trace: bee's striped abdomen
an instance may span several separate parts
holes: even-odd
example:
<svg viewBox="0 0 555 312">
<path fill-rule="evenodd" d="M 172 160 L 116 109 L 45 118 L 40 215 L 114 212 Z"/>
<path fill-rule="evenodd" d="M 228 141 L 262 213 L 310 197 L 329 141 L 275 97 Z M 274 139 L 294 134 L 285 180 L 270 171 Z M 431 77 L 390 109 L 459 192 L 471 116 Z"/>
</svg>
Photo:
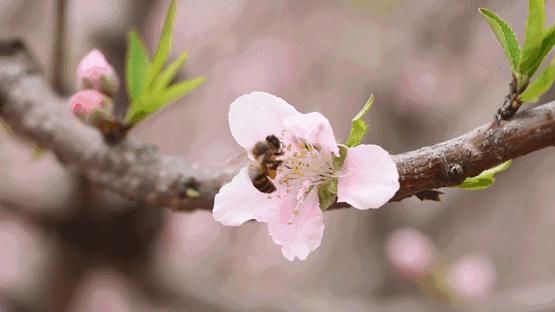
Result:
<svg viewBox="0 0 555 312">
<path fill-rule="evenodd" d="M 263 193 L 273 193 L 276 189 L 273 183 L 266 174 L 264 169 L 258 166 L 252 165 L 249 168 L 249 177 L 252 182 L 253 186 Z"/>
</svg>

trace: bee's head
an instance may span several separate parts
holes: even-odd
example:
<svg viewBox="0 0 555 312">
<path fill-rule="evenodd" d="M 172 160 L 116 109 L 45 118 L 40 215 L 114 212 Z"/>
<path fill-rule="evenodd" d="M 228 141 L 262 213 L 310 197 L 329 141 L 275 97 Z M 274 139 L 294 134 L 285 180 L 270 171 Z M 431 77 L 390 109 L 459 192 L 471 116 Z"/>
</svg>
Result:
<svg viewBox="0 0 555 312">
<path fill-rule="evenodd" d="M 272 148 L 269 142 L 265 141 L 261 141 L 257 143 L 256 143 L 251 152 L 256 157 L 267 154 L 270 149 Z"/>
<path fill-rule="evenodd" d="M 281 146 L 281 142 L 278 137 L 277 137 L 274 135 L 269 135 L 266 137 L 266 141 L 276 150 L 280 150 Z"/>
</svg>

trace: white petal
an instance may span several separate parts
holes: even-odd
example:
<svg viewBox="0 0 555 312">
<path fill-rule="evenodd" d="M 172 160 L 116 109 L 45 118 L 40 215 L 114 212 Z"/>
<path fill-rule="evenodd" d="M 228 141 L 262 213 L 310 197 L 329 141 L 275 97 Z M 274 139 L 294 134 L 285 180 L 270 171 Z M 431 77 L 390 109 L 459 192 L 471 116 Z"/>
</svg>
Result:
<svg viewBox="0 0 555 312">
<path fill-rule="evenodd" d="M 294 195 L 282 202 L 276 210 L 276 213 L 268 223 L 268 229 L 273 241 L 277 244 L 282 246 L 281 250 L 284 257 L 291 261 L 297 258 L 304 260 L 308 257 L 309 253 L 313 251 L 320 245 L 323 235 L 324 228 L 323 215 L 319 207 L 318 198 L 316 192 L 312 192 L 309 196 L 298 209 L 298 214 L 293 213 L 296 202 Z"/>
<path fill-rule="evenodd" d="M 257 190 L 252 184 L 248 175 L 248 168 L 245 167 L 227 184 L 222 187 L 214 199 L 214 207 L 212 212 L 215 220 L 227 226 L 238 226 L 249 220 L 254 219 L 260 222 L 267 222 L 269 218 L 273 215 L 276 204 L 275 199 L 268 199 L 268 195 Z"/>
<path fill-rule="evenodd" d="M 307 142 L 314 145 L 318 145 L 335 154 L 338 155 L 339 151 L 333 130 L 327 118 L 317 112 L 310 113 L 294 115 L 284 120 L 284 124 L 286 131 L 296 137 L 304 139 Z"/>
<path fill-rule="evenodd" d="M 395 163 L 387 151 L 376 145 L 361 145 L 349 149 L 342 169 L 341 176 L 338 180 L 338 201 L 347 203 L 358 209 L 379 208 L 390 200 L 399 188 L 399 175 Z"/>
<path fill-rule="evenodd" d="M 269 135 L 281 135 L 283 128 L 283 120 L 290 116 L 300 114 L 295 108 L 282 99 L 271 94 L 263 92 L 253 92 L 248 94 L 240 96 L 230 105 L 229 116 L 229 124 L 231 133 L 237 143 L 249 151 L 257 142 L 264 140 Z"/>
</svg>

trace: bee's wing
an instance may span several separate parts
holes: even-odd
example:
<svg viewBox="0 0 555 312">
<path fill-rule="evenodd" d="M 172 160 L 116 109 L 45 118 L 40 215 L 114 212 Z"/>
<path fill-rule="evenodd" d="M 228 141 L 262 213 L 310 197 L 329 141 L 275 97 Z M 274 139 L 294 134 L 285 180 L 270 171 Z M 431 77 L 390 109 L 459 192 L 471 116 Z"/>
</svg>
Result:
<svg viewBox="0 0 555 312">
<path fill-rule="evenodd" d="M 246 165 L 250 160 L 247 153 L 245 152 L 240 152 L 238 153 L 227 156 L 223 161 L 219 162 L 221 163 L 227 167 L 238 167 Z"/>
</svg>

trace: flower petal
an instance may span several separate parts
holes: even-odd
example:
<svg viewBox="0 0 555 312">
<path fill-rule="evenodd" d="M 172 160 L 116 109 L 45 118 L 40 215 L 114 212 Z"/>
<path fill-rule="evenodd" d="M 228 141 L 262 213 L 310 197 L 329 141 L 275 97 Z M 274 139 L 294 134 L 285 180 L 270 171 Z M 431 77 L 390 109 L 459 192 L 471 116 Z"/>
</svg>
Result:
<svg viewBox="0 0 555 312">
<path fill-rule="evenodd" d="M 227 184 L 222 187 L 214 199 L 214 207 L 212 212 L 215 220 L 227 226 L 238 226 L 249 220 L 254 219 L 260 222 L 267 222 L 271 216 L 276 205 L 275 199 L 268 199 L 267 195 L 257 190 L 252 184 L 248 175 L 248 167 L 245 167 Z"/>
<path fill-rule="evenodd" d="M 284 126 L 287 131 L 295 137 L 304 139 L 307 142 L 314 145 L 318 145 L 339 156 L 339 151 L 333 130 L 327 118 L 317 112 L 313 112 L 311 113 L 294 115 L 284 120 Z"/>
<path fill-rule="evenodd" d="M 320 244 L 322 239 L 324 227 L 322 212 L 319 207 L 318 198 L 316 192 L 312 192 L 298 209 L 298 214 L 293 213 L 297 201 L 294 196 L 291 196 L 279 204 L 279 206 L 274 216 L 268 223 L 268 229 L 273 241 L 277 244 L 282 246 L 281 250 L 284 257 L 291 261 L 296 257 L 304 261 L 312 250 L 313 252 Z"/>
<path fill-rule="evenodd" d="M 342 174 L 338 179 L 338 201 L 347 203 L 358 209 L 378 208 L 388 202 L 393 196 L 399 188 L 399 177 L 396 165 L 389 153 L 379 146 L 375 145 L 361 145 L 349 149 L 342 170 Z"/>
<path fill-rule="evenodd" d="M 282 99 L 271 94 L 263 92 L 252 92 L 252 93 L 240 96 L 230 105 L 229 116 L 229 124 L 231 133 L 237 143 L 249 151 L 257 142 L 264 140 L 266 136 L 271 134 L 280 136 L 283 129 L 283 120 L 288 117 L 300 114 L 295 108 Z"/>
</svg>

